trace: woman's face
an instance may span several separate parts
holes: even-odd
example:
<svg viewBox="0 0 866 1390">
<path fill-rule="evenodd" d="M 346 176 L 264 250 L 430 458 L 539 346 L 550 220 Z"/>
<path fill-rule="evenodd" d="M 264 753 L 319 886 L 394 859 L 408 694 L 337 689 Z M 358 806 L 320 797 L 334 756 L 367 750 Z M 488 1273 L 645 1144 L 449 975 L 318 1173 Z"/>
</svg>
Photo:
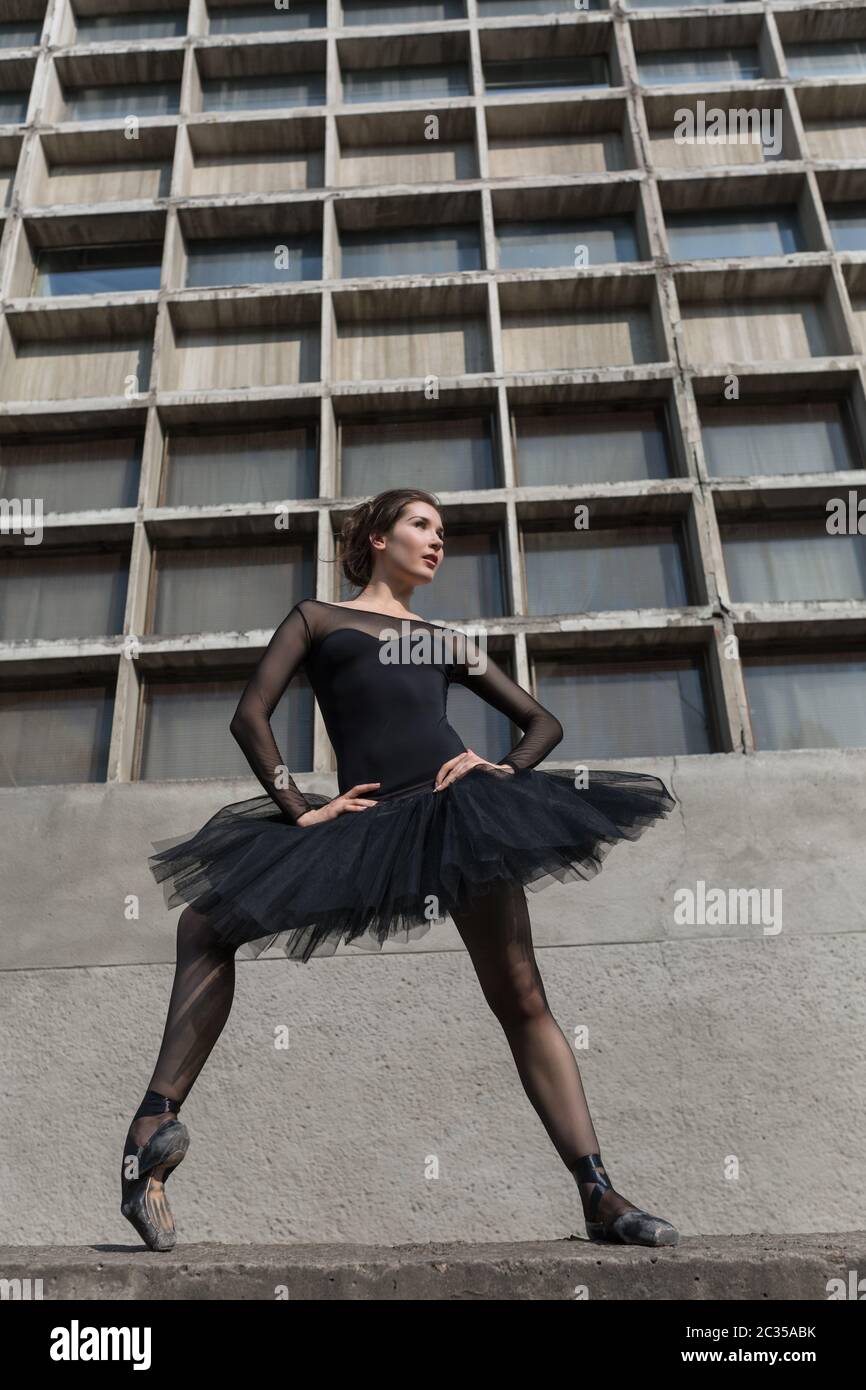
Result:
<svg viewBox="0 0 866 1390">
<path fill-rule="evenodd" d="M 443 560 L 444 541 L 444 526 L 439 512 L 431 504 L 420 501 L 412 501 L 405 506 L 390 531 L 380 538 L 380 544 L 377 548 L 390 569 L 414 585 L 431 582 Z"/>
</svg>

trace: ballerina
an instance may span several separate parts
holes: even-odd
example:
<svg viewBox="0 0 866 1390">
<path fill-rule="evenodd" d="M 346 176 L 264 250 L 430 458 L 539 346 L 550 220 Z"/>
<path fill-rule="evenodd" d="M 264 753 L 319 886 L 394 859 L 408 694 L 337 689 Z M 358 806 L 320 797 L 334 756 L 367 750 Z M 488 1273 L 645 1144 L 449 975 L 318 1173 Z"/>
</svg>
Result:
<svg viewBox="0 0 866 1390">
<path fill-rule="evenodd" d="M 343 527 L 342 571 L 362 592 L 347 604 L 303 599 L 282 620 L 244 690 L 229 727 L 266 794 L 223 807 L 192 837 L 158 843 L 149 863 L 169 907 L 186 904 L 178 922 L 177 964 L 162 1044 L 145 1097 L 130 1126 L 123 1153 L 122 1212 L 152 1250 L 172 1249 L 177 1238 L 164 1184 L 188 1151 L 189 1133 L 177 1114 L 228 1019 L 234 992 L 236 952 L 255 957 L 274 945 L 301 963 L 350 943 L 376 951 L 387 941 L 410 941 L 450 915 L 474 965 L 483 995 L 502 1026 L 525 1091 L 578 1188 L 590 1240 L 657 1246 L 677 1243 L 674 1225 L 638 1208 L 614 1189 L 605 1169 L 574 1054 L 549 1007 L 533 946 L 525 889 L 594 876 L 612 845 L 638 836 L 677 804 L 661 780 L 644 773 L 592 770 L 579 783 L 571 772 L 534 770 L 564 736 L 560 722 L 483 653 L 468 652 L 459 632 L 405 610 L 415 587 L 432 581 L 444 561 L 445 531 L 436 497 L 418 489 L 392 489 L 353 509 Z M 301 792 L 284 764 L 269 722 L 274 709 L 298 669 L 305 668 L 336 755 L 338 795 Z M 468 749 L 445 717 L 448 688 L 454 683 L 466 686 L 519 726 L 523 736 L 497 764 Z"/>
</svg>

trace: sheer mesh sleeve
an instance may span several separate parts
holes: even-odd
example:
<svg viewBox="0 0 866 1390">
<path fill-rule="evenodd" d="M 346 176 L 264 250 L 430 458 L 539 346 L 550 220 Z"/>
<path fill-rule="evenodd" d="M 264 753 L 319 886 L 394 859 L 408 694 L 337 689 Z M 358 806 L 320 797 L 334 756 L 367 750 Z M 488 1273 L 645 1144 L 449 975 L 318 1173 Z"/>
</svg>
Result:
<svg viewBox="0 0 866 1390">
<path fill-rule="evenodd" d="M 242 749 L 256 776 L 276 804 L 294 824 L 306 811 L 313 809 L 289 774 L 274 738 L 270 723 L 270 717 L 292 678 L 308 654 L 312 640 L 304 617 L 297 604 L 278 627 L 243 692 L 230 724 L 230 731 Z M 275 784 L 277 779 L 286 786 Z"/>
<path fill-rule="evenodd" d="M 523 736 L 498 765 L 508 764 L 516 770 L 533 768 L 544 759 L 563 738 L 563 729 L 558 719 L 515 682 L 488 656 L 484 673 L 466 661 L 454 663 L 449 670 L 450 679 L 474 691 L 489 704 L 507 716 L 523 730 Z"/>
</svg>

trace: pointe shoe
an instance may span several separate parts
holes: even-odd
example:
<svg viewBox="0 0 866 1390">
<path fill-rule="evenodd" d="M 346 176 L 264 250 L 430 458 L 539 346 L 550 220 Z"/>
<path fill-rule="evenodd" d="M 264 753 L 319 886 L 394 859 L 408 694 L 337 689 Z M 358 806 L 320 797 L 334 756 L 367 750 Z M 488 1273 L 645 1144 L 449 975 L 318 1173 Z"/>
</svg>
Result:
<svg viewBox="0 0 866 1390">
<path fill-rule="evenodd" d="M 166 1251 L 175 1247 L 176 1239 L 173 1217 L 164 1190 L 168 1178 L 186 1154 L 189 1144 L 189 1134 L 185 1124 L 173 1119 L 156 1128 L 141 1146 L 128 1134 L 123 1153 L 121 1183 L 122 1199 L 120 1211 L 152 1251 Z M 134 1119 L 146 1115 L 167 1112 L 178 1113 L 180 1102 L 149 1090 Z"/>
<path fill-rule="evenodd" d="M 581 1156 L 570 1168 L 577 1181 L 596 1184 L 590 1198 L 589 1213 L 584 1220 L 589 1241 L 596 1243 L 618 1243 L 654 1246 L 677 1245 L 680 1234 L 670 1222 L 639 1209 L 628 1209 L 607 1223 L 595 1219 L 604 1193 L 612 1188 L 599 1153 Z"/>
</svg>

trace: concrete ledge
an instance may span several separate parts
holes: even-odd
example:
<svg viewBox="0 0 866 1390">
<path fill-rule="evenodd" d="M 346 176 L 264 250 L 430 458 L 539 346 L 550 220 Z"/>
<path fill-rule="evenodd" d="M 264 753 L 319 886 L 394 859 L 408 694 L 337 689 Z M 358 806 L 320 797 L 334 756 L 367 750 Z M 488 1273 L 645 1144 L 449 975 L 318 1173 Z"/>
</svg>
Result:
<svg viewBox="0 0 866 1390">
<path fill-rule="evenodd" d="M 44 1300 L 510 1300 L 805 1300 L 856 1299 L 858 1278 L 866 1272 L 866 1231 L 781 1236 L 761 1234 L 715 1238 L 686 1237 L 673 1249 L 595 1245 L 574 1236 L 559 1241 L 482 1244 L 468 1242 L 396 1246 L 344 1245 L 269 1245 L 181 1244 L 172 1252 L 157 1254 L 137 1245 L 51 1246 L 0 1246 L 0 1279 L 21 1281 L 21 1286 L 4 1287 L 3 1297 L 32 1296 L 39 1278 Z"/>
</svg>

